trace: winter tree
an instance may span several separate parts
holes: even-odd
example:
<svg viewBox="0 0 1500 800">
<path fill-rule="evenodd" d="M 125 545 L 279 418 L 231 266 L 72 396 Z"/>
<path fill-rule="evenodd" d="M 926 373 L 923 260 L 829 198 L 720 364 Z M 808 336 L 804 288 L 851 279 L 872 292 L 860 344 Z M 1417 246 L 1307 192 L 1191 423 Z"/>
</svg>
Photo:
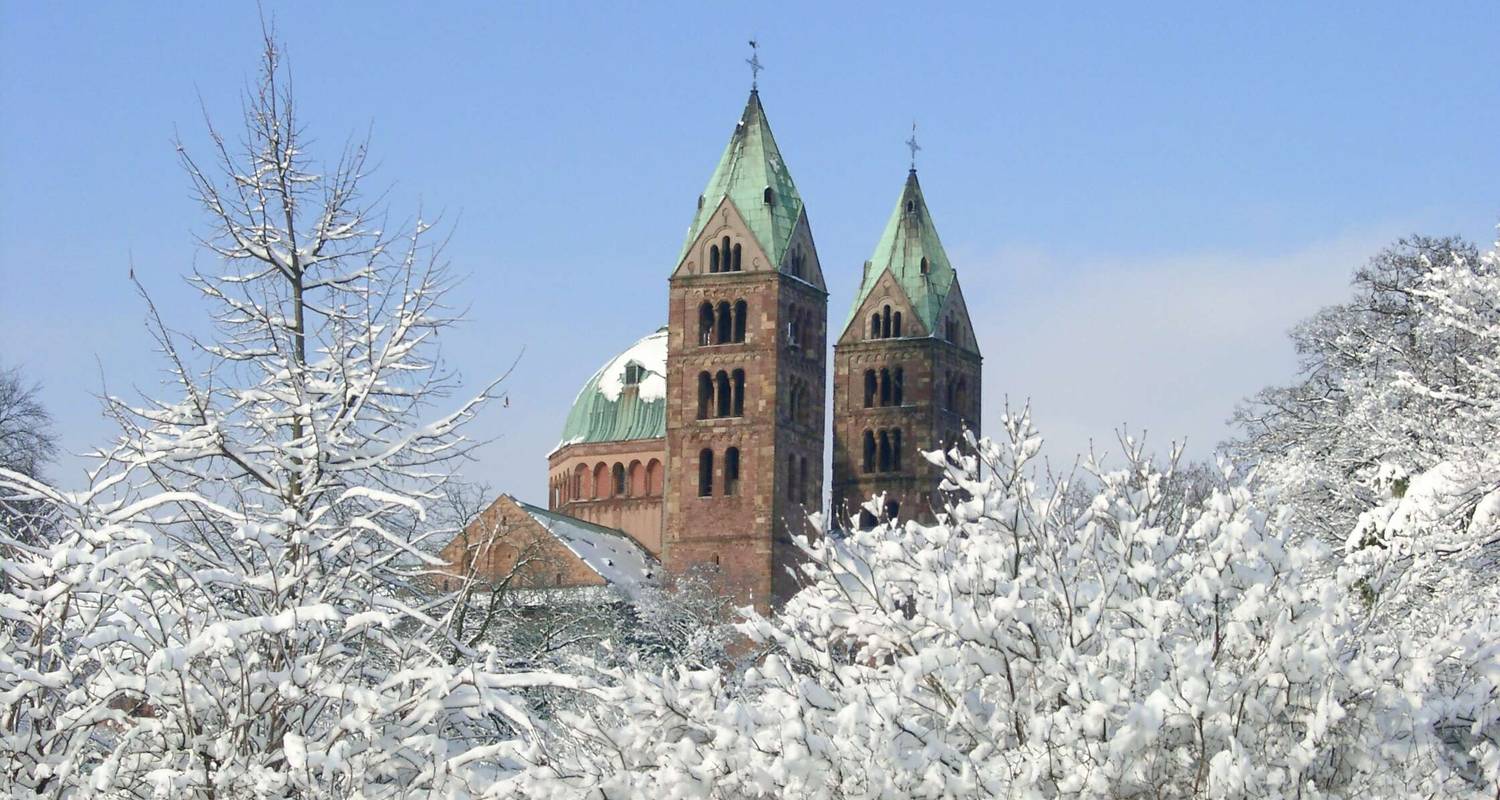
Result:
<svg viewBox="0 0 1500 800">
<path fill-rule="evenodd" d="M 1301 378 L 1291 385 L 1268 388 L 1240 407 L 1234 416 L 1241 435 L 1229 448 L 1240 461 L 1258 466 L 1257 477 L 1291 507 L 1298 527 L 1321 530 L 1333 542 L 1343 541 L 1360 515 L 1373 508 L 1417 474 L 1430 470 L 1479 436 L 1495 432 L 1495 415 L 1474 404 L 1470 395 L 1494 383 L 1494 372 L 1485 377 L 1483 363 L 1493 363 L 1497 341 L 1484 333 L 1494 314 L 1468 304 L 1482 295 L 1479 284 L 1493 283 L 1496 267 L 1470 244 L 1455 238 L 1410 237 L 1377 254 L 1353 276 L 1354 297 L 1347 303 L 1327 308 L 1297 326 L 1291 336 L 1301 359 Z M 1466 303 L 1457 316 L 1445 306 Z M 1490 320 L 1459 318 L 1489 313 Z"/>
<path fill-rule="evenodd" d="M 935 526 L 893 523 L 805 544 L 810 585 L 771 619 L 752 618 L 742 629 L 771 653 L 737 680 L 719 670 L 618 671 L 599 704 L 565 718 L 570 736 L 533 765 L 524 782 L 531 797 L 781 798 L 998 797 L 1493 797 L 1500 784 L 1500 638 L 1495 587 L 1473 587 L 1460 604 L 1415 590 L 1387 594 L 1437 613 L 1426 630 L 1380 627 L 1359 586 L 1403 559 L 1380 550 L 1334 551 L 1317 536 L 1298 536 L 1238 479 L 1173 513 L 1172 477 L 1128 441 L 1123 467 L 1109 471 L 1092 461 L 1085 475 L 1098 487 L 1087 504 L 1069 504 L 1066 482 L 1038 485 L 1028 466 L 1041 442 L 1024 414 L 1005 418 L 1002 440 L 978 442 L 976 455 L 935 454 L 964 501 L 950 505 Z M 1464 562 L 1442 566 L 1455 573 L 1478 569 Z"/>
<path fill-rule="evenodd" d="M 34 479 L 40 479 L 43 467 L 56 453 L 56 443 L 51 431 L 52 419 L 38 398 L 40 387 L 25 380 L 19 367 L 0 368 L 0 469 L 8 470 Z M 21 540 L 34 543 L 44 540 L 50 535 L 54 521 L 51 508 L 46 503 L 9 498 L 0 493 L 0 526 L 12 531 Z"/>
<path fill-rule="evenodd" d="M 522 688 L 573 685 L 566 676 L 508 671 L 494 649 L 451 647 L 444 606 L 420 591 L 436 561 L 424 546 L 427 507 L 437 498 L 453 462 L 471 447 L 460 433 L 495 388 L 437 410 L 457 382 L 436 365 L 436 336 L 448 324 L 442 256 L 426 220 L 396 226 L 366 197 L 367 149 L 356 143 L 325 169 L 313 162 L 279 51 L 268 35 L 260 78 L 246 96 L 243 132 L 229 137 L 210 127 L 212 159 L 201 160 L 179 145 L 183 166 L 210 223 L 202 241 L 215 267 L 190 277 L 212 311 L 215 334 L 205 339 L 173 334 L 148 299 L 149 316 L 172 379 L 161 399 L 105 401 L 122 433 L 98 454 L 89 485 L 78 491 L 57 490 L 13 469 L 0 473 L 10 495 L 48 503 L 62 515 L 55 545 L 39 546 L 4 531 L 6 589 L 0 602 L 0 784 L 7 796 L 228 797 L 466 796 L 489 784 L 514 755 L 533 746 Z"/>
</svg>

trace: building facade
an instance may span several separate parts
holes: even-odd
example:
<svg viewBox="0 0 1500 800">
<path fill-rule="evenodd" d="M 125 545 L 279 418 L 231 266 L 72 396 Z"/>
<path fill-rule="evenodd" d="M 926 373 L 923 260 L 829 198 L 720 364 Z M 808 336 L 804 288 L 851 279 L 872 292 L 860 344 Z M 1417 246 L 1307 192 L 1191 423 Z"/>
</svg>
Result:
<svg viewBox="0 0 1500 800">
<path fill-rule="evenodd" d="M 806 209 L 770 128 L 759 94 L 753 90 L 698 203 L 684 244 L 668 278 L 667 324 L 606 363 L 583 387 L 570 410 L 560 443 L 548 457 L 549 512 L 620 532 L 636 542 L 670 574 L 701 568 L 715 574 L 736 600 L 768 610 L 797 591 L 795 535 L 820 535 L 810 516 L 831 509 L 821 528 L 873 523 L 882 516 L 931 518 L 939 473 L 919 455 L 977 425 L 981 361 L 955 272 L 941 248 L 913 169 L 871 262 L 866 263 L 859 293 L 834 349 L 832 509 L 825 507 L 823 471 L 828 413 L 828 296 Z M 863 502 L 883 492 L 883 503 L 871 512 Z"/>
</svg>

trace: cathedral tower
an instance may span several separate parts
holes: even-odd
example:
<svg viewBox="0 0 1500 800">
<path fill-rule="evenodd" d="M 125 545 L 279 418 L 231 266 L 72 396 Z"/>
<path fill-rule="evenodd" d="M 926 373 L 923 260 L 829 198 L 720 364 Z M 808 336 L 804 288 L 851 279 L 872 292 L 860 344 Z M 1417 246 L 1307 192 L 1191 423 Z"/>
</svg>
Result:
<svg viewBox="0 0 1500 800">
<path fill-rule="evenodd" d="M 931 520 L 933 509 L 942 507 L 935 491 L 942 473 L 922 457 L 921 451 L 952 446 L 966 427 L 979 432 L 981 357 L 956 274 L 943 250 L 913 167 L 871 260 L 865 264 L 862 282 L 846 324 L 834 348 L 832 503 L 836 523 L 867 527 L 880 516 Z M 882 515 L 861 508 L 873 495 L 886 493 Z"/>
<path fill-rule="evenodd" d="M 738 124 L 702 195 L 678 263 L 670 279 L 667 354 L 666 484 L 662 560 L 669 571 L 680 572 L 696 565 L 714 565 L 734 597 L 764 610 L 792 595 L 797 585 L 787 569 L 797 558 L 790 534 L 809 532 L 806 515 L 821 509 L 824 431 L 827 294 L 803 203 L 775 143 L 757 92 L 753 89 Z"/>
</svg>

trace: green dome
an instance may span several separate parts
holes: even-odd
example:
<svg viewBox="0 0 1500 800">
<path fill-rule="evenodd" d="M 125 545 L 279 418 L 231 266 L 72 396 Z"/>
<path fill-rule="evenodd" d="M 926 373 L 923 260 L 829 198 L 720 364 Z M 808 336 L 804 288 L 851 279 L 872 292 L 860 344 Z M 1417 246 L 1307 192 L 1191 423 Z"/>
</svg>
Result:
<svg viewBox="0 0 1500 800">
<path fill-rule="evenodd" d="M 667 327 L 663 327 L 643 338 L 599 369 L 580 390 L 569 413 L 556 450 L 573 444 L 637 440 L 665 437 Z"/>
</svg>

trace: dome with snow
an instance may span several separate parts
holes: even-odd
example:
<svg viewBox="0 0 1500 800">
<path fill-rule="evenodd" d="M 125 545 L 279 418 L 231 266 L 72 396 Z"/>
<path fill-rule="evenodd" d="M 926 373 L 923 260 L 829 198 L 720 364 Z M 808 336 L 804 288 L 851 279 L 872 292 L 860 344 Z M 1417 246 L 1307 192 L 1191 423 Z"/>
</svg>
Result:
<svg viewBox="0 0 1500 800">
<path fill-rule="evenodd" d="M 609 361 L 587 381 L 577 396 L 569 413 L 557 449 L 576 444 L 651 439 L 665 437 L 665 417 L 667 329 L 664 325 Z"/>
</svg>

